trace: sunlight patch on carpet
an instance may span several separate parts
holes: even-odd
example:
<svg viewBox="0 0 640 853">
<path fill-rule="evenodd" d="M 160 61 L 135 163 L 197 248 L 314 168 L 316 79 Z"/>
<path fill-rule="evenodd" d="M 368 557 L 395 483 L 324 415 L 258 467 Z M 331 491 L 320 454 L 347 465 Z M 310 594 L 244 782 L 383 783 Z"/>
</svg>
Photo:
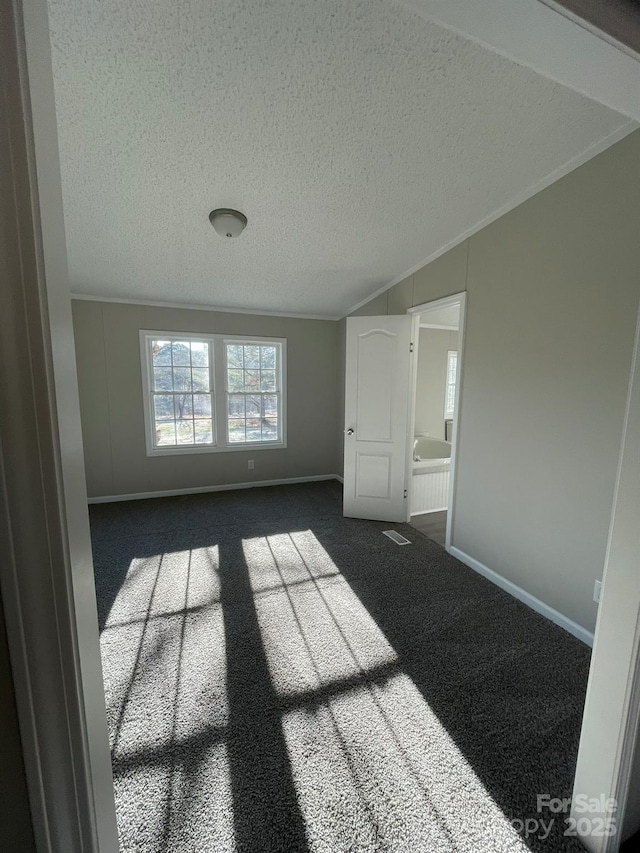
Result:
<svg viewBox="0 0 640 853">
<path fill-rule="evenodd" d="M 244 539 L 243 548 L 254 594 L 256 611 L 273 685 L 284 706 L 282 722 L 298 802 L 307 827 L 309 850 L 318 853 L 347 849 L 355 837 L 362 849 L 411 849 L 418 838 L 428 851 L 527 851 L 526 846 L 408 676 L 397 669 L 397 655 L 374 620 L 311 531 Z M 270 595 L 260 596 L 260 590 L 269 585 Z M 404 819 L 397 820 L 400 803 Z"/>
<path fill-rule="evenodd" d="M 165 747 L 199 732 L 224 727 L 228 721 L 224 624 L 220 604 L 219 560 L 218 547 L 175 552 L 132 562 L 126 579 L 113 604 L 101 637 L 102 660 L 118 663 L 104 668 L 105 696 L 114 761 L 124 762 L 128 756 L 154 754 Z"/>
</svg>

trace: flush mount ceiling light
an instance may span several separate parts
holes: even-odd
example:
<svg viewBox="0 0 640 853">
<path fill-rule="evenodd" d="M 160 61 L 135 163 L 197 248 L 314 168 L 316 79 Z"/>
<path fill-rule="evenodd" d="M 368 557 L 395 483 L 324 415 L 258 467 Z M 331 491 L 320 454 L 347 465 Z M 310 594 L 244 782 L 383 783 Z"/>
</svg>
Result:
<svg viewBox="0 0 640 853">
<path fill-rule="evenodd" d="M 247 225 L 247 217 L 241 212 L 231 209 L 220 208 L 212 211 L 209 215 L 210 223 L 218 234 L 224 237 L 238 237 Z"/>
</svg>

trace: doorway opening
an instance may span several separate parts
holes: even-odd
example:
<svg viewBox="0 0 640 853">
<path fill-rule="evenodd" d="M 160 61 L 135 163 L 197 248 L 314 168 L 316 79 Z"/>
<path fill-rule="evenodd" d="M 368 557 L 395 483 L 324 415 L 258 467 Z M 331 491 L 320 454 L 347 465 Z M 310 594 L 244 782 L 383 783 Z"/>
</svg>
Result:
<svg viewBox="0 0 640 853">
<path fill-rule="evenodd" d="M 459 428 L 459 406 L 464 326 L 465 293 L 455 295 L 411 308 L 408 313 L 412 315 L 413 364 L 411 382 L 411 405 L 409 421 L 407 484 L 408 488 L 407 522 L 446 549 L 450 549 L 453 526 L 456 464 Z"/>
</svg>

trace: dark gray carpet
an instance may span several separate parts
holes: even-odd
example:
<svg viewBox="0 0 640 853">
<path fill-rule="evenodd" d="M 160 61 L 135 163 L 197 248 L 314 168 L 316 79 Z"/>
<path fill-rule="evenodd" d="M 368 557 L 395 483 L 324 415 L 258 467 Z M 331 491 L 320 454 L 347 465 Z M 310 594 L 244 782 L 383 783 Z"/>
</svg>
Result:
<svg viewBox="0 0 640 853">
<path fill-rule="evenodd" d="M 577 841 L 563 837 L 562 814 L 547 833 L 549 813 L 536 813 L 536 793 L 570 797 L 589 660 L 589 649 L 446 554 L 442 548 L 408 526 L 396 525 L 414 544 L 400 548 L 380 533 L 390 525 L 342 518 L 340 484 L 332 482 L 95 506 L 90 511 L 121 850 L 127 853 L 222 853 L 226 851 L 342 853 L 466 851 L 470 852 L 582 850 Z M 519 821 L 542 818 L 546 822 L 523 837 Z"/>
</svg>

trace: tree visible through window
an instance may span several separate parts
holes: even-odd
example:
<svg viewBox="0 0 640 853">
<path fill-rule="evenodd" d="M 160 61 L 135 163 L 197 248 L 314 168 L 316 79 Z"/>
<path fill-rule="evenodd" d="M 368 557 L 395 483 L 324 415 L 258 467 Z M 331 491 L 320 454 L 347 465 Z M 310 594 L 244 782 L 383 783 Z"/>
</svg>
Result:
<svg viewBox="0 0 640 853">
<path fill-rule="evenodd" d="M 227 392 L 227 432 L 229 443 L 274 442 L 280 441 L 280 362 L 281 348 L 279 344 L 265 343 L 244 343 L 235 341 L 225 343 L 226 388 Z"/>
<path fill-rule="evenodd" d="M 231 338 L 218 334 L 200 335 L 140 330 L 147 454 L 153 455 L 239 450 L 243 447 L 285 446 L 286 425 L 283 376 L 286 340 L 282 339 Z"/>
<path fill-rule="evenodd" d="M 151 338 L 150 343 L 153 371 L 152 406 L 156 447 L 214 444 L 211 375 L 211 344 L 205 340 L 168 340 Z"/>
<path fill-rule="evenodd" d="M 454 414 L 455 404 L 456 381 L 457 367 L 457 351 L 448 351 L 447 368 L 446 386 L 445 409 L 445 418 L 452 418 Z"/>
</svg>

